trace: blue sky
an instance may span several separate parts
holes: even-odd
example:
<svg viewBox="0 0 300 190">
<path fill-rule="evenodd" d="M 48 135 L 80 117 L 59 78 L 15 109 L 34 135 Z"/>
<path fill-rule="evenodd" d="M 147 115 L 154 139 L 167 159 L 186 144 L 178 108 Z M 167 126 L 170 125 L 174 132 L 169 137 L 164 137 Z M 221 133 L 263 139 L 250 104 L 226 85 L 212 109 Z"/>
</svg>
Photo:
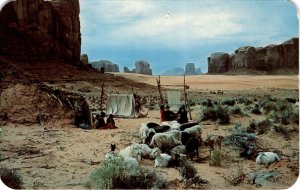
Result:
<svg viewBox="0 0 300 190">
<path fill-rule="evenodd" d="M 277 44 L 299 35 L 298 28 L 297 9 L 291 2 L 282 0 L 80 0 L 81 11 L 80 15 L 81 25 L 82 44 L 81 53 L 87 53 L 90 61 L 105 60 L 109 60 L 119 65 L 122 72 L 124 65 L 132 69 L 136 60 L 145 60 L 150 63 L 154 74 L 157 75 L 173 67 L 184 67 L 186 63 L 195 63 L 195 66 L 201 68 L 203 72 L 207 72 L 207 57 L 214 52 L 224 52 L 231 53 L 239 47 L 248 45 L 253 46 L 265 46 L 269 44 Z"/>
</svg>

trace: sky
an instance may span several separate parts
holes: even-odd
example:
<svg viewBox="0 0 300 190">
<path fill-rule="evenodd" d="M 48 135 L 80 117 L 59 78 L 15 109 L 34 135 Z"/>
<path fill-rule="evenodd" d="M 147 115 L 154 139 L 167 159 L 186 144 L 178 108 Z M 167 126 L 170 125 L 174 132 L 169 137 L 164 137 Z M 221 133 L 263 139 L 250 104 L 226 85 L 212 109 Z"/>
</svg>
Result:
<svg viewBox="0 0 300 190">
<path fill-rule="evenodd" d="M 298 37 L 299 33 L 298 28 L 297 7 L 288 1 L 282 0 L 80 0 L 80 14 L 82 45 L 80 53 L 88 55 L 89 61 L 108 60 L 118 64 L 121 72 L 123 72 L 124 65 L 132 69 L 136 60 L 144 60 L 150 63 L 154 75 L 160 74 L 167 70 L 176 67 L 183 67 L 188 63 L 194 63 L 197 68 L 200 67 L 203 73 L 207 72 L 207 59 L 213 52 L 223 52 L 232 53 L 240 47 L 245 46 L 263 47 L 270 44 L 279 44 L 293 37 Z"/>
</svg>

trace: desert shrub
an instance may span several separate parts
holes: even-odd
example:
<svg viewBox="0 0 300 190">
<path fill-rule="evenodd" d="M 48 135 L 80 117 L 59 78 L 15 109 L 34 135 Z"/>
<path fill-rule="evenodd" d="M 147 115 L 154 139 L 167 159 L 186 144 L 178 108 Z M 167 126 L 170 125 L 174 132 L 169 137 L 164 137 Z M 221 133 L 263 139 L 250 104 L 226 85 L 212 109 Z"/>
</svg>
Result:
<svg viewBox="0 0 300 190">
<path fill-rule="evenodd" d="M 166 188 L 166 183 L 163 178 L 159 176 L 153 171 L 143 168 L 139 167 L 135 169 L 136 168 L 128 168 L 127 164 L 122 157 L 116 157 L 115 159 L 103 162 L 96 170 L 91 173 L 88 180 L 84 185 L 85 188 L 92 189 L 139 189 L 162 188 Z"/>
<path fill-rule="evenodd" d="M 221 166 L 221 162 L 223 158 L 223 153 L 220 151 L 222 150 L 216 149 L 212 151 L 212 153 L 209 163 L 209 165 L 214 166 Z"/>
<path fill-rule="evenodd" d="M 246 132 L 244 128 L 245 127 L 241 127 L 243 126 L 239 123 L 240 124 L 236 124 L 233 129 L 233 133 L 236 134 L 241 134 Z"/>
<path fill-rule="evenodd" d="M 212 107 L 207 107 L 202 110 L 202 115 L 200 120 L 202 121 L 210 119 L 214 121 L 218 121 L 218 123 L 222 124 L 226 124 L 230 122 L 230 118 L 227 109 L 219 105 Z"/>
<path fill-rule="evenodd" d="M 179 169 L 179 172 L 183 179 L 189 179 L 195 177 L 195 176 L 197 173 L 197 171 L 195 167 L 188 161 L 184 161 Z"/>
<path fill-rule="evenodd" d="M 218 123 L 223 124 L 227 124 L 231 121 L 230 120 L 229 114 L 227 109 L 221 106 L 216 106 L 216 116 L 218 120 Z"/>
<path fill-rule="evenodd" d="M 236 186 L 240 184 L 242 182 L 243 182 L 246 176 L 246 175 L 243 170 L 243 165 L 239 165 L 238 164 L 237 169 L 235 173 L 230 173 L 230 175 L 226 176 L 224 176 L 225 181 L 232 185 Z"/>
<path fill-rule="evenodd" d="M 214 121 L 215 121 L 217 120 L 216 111 L 214 107 L 207 107 L 202 110 L 202 115 L 201 119 L 202 121 L 210 119 Z"/>
<path fill-rule="evenodd" d="M 296 99 L 292 98 L 285 98 L 286 101 L 290 103 L 294 104 L 298 101 Z"/>
<path fill-rule="evenodd" d="M 0 168 L 0 172 L 1 180 L 5 185 L 13 189 L 22 189 L 23 181 L 22 183 L 22 178 L 15 170 L 4 167 L 5 168 Z"/>
<path fill-rule="evenodd" d="M 243 113 L 241 108 L 239 106 L 235 106 L 231 108 L 229 112 L 230 114 L 237 115 L 244 115 L 244 113 Z"/>
<path fill-rule="evenodd" d="M 280 123 L 284 125 L 286 125 L 292 123 L 299 124 L 299 115 L 298 110 L 295 111 L 293 107 L 288 103 L 289 104 L 283 104 L 279 105 L 279 110 L 277 112 L 273 112 L 270 116 L 270 118 L 274 120 L 276 123 Z"/>
<path fill-rule="evenodd" d="M 202 189 L 202 184 L 206 184 L 209 182 L 203 179 L 198 175 L 197 176 L 197 171 L 195 167 L 189 161 L 185 161 L 183 162 L 182 163 L 180 169 L 179 167 L 179 172 L 182 177 L 182 178 L 185 182 L 185 187 L 189 189 L 189 188 L 193 187 L 197 189 Z"/>
<path fill-rule="evenodd" d="M 236 101 L 235 99 L 226 99 L 222 101 L 221 104 L 222 105 L 234 106 Z"/>
<path fill-rule="evenodd" d="M 160 177 L 158 177 L 154 170 L 150 170 L 145 168 L 140 168 L 135 175 L 117 175 L 113 177 L 112 185 L 111 189 L 137 189 L 146 189 L 167 188 L 167 183 Z"/>
<path fill-rule="evenodd" d="M 258 134 L 260 135 L 266 133 L 268 130 L 269 132 L 270 127 L 272 126 L 272 122 L 268 119 L 266 119 L 258 123 L 257 124 Z"/>
<path fill-rule="evenodd" d="M 255 121 L 252 121 L 248 124 L 250 125 L 246 128 L 246 132 L 250 133 L 254 133 L 257 127 Z"/>
<path fill-rule="evenodd" d="M 270 101 L 266 103 L 263 107 L 264 112 L 267 114 L 271 112 L 272 111 L 276 112 L 277 110 L 278 112 L 279 108 L 277 104 L 275 103 L 277 102 Z"/>
<path fill-rule="evenodd" d="M 276 100 L 270 97 L 267 97 L 262 99 L 258 102 L 260 107 L 264 107 L 268 102 L 275 102 Z"/>
<path fill-rule="evenodd" d="M 283 137 L 287 140 L 289 140 L 290 136 L 289 134 L 289 130 L 284 126 L 280 124 L 276 125 L 273 126 L 275 132 L 276 132 L 283 135 Z"/>
<path fill-rule="evenodd" d="M 251 113 L 258 115 L 262 114 L 261 113 L 260 109 L 258 104 L 255 104 L 254 108 L 251 109 Z"/>
<path fill-rule="evenodd" d="M 242 97 L 237 98 L 237 102 L 241 104 L 248 105 L 252 104 L 253 102 L 254 101 L 250 98 L 242 96 Z"/>
</svg>

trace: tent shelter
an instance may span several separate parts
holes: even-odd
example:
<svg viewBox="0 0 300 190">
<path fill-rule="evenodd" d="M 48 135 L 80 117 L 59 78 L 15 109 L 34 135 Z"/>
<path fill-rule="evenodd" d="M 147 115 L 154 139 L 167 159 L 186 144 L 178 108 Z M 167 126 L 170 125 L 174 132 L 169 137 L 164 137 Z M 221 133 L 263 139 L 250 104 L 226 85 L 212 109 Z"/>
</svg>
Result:
<svg viewBox="0 0 300 190">
<path fill-rule="evenodd" d="M 135 102 L 133 94 L 108 94 L 107 102 L 106 107 L 106 113 L 107 115 L 112 114 L 115 116 L 120 117 L 134 117 L 135 115 Z"/>
</svg>

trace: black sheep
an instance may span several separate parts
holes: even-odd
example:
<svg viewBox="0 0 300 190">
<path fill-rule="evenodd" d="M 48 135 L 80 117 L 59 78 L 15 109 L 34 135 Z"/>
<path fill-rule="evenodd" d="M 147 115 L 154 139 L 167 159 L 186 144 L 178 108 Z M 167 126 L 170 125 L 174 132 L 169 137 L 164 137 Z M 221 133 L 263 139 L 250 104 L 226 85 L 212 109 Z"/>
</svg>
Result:
<svg viewBox="0 0 300 190">
<path fill-rule="evenodd" d="M 193 137 L 192 137 L 187 141 L 186 146 L 186 151 L 187 157 L 188 155 L 191 159 L 192 160 L 196 152 L 197 158 L 199 158 L 199 150 L 198 152 L 199 147 L 199 143 L 198 139 L 197 139 Z"/>
<path fill-rule="evenodd" d="M 150 128 L 154 128 L 161 125 L 158 124 L 153 122 L 149 122 L 148 124 L 147 122 L 147 127 Z"/>
<path fill-rule="evenodd" d="M 155 133 L 162 133 L 168 131 L 170 128 L 171 127 L 167 125 L 163 125 L 161 126 L 157 126 L 152 128 L 157 132 Z"/>
<path fill-rule="evenodd" d="M 192 127 L 196 125 L 198 125 L 198 123 L 194 122 L 190 122 L 192 123 L 186 123 L 182 124 L 179 128 L 182 132 L 183 131 L 188 128 Z"/>
</svg>

